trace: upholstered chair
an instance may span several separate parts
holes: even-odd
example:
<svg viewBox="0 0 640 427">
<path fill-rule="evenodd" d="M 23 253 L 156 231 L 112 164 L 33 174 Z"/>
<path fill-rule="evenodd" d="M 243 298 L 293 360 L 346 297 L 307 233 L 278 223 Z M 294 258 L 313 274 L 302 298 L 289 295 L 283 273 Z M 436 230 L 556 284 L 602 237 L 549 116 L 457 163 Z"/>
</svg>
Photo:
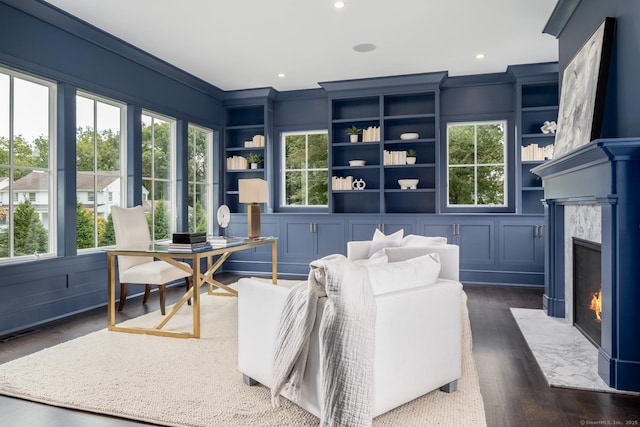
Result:
<svg viewBox="0 0 640 427">
<path fill-rule="evenodd" d="M 152 285 L 157 285 L 159 290 L 161 314 L 165 315 L 165 287 L 167 283 L 184 278 L 187 290 L 189 290 L 191 274 L 167 262 L 160 260 L 156 260 L 152 257 L 136 256 L 118 256 L 118 267 L 119 279 L 121 287 L 118 311 L 122 311 L 125 304 L 128 290 L 128 284 L 145 284 L 145 291 L 142 304 L 146 304 Z M 117 249 L 146 249 L 151 242 L 149 227 L 142 206 L 130 208 L 111 207 L 112 217 L 116 240 Z M 190 268 L 188 264 L 183 264 Z"/>
</svg>

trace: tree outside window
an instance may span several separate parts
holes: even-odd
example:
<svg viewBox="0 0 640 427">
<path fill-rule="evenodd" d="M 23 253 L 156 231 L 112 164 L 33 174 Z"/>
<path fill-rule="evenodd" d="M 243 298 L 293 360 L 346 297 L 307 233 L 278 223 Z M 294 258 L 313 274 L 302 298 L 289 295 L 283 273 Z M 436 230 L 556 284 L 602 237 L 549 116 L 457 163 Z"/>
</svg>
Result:
<svg viewBox="0 0 640 427">
<path fill-rule="evenodd" d="M 213 208 L 212 199 L 213 194 L 212 187 L 212 175 L 210 170 L 213 139 L 213 133 L 211 130 L 198 127 L 193 125 L 189 125 L 188 132 L 188 150 L 189 200 L 188 232 L 203 232 L 212 233 L 211 212 Z"/>
<path fill-rule="evenodd" d="M 447 128 L 447 164 L 448 177 L 447 196 L 448 206 L 506 206 L 506 121 L 492 121 L 490 122 L 481 122 L 449 124 Z"/>
<path fill-rule="evenodd" d="M 327 206 L 328 202 L 328 131 L 307 131 L 305 132 L 297 132 L 283 133 L 282 137 L 283 155 L 283 204 L 285 206 Z"/>
</svg>

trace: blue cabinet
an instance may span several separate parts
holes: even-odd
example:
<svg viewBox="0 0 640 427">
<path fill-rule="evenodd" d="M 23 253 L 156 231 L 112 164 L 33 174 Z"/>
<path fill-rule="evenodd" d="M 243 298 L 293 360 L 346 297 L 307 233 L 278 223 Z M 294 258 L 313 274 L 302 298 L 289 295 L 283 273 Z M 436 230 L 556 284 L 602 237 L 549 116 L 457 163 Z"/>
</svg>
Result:
<svg viewBox="0 0 640 427">
<path fill-rule="evenodd" d="M 282 252 L 283 259 L 288 260 L 303 260 L 305 264 L 315 259 L 331 254 L 337 253 L 346 254 L 346 245 L 344 221 L 320 219 L 316 217 L 305 217 L 292 219 L 288 218 L 282 222 L 282 234 L 281 238 Z"/>
<path fill-rule="evenodd" d="M 448 243 L 455 244 L 460 246 L 460 268 L 481 267 L 491 265 L 495 263 L 495 233 L 494 228 L 495 224 L 493 220 L 472 220 L 459 217 L 451 217 L 446 220 L 439 218 L 429 221 L 424 221 L 421 225 L 421 234 L 428 236 L 441 236 L 447 238 Z"/>
<path fill-rule="evenodd" d="M 542 218 L 528 218 L 520 220 L 506 220 L 500 221 L 499 231 L 500 247 L 500 263 L 515 268 L 527 267 L 535 271 L 542 271 L 544 264 L 544 252 L 543 223 Z"/>
<path fill-rule="evenodd" d="M 400 230 L 404 230 L 404 236 L 415 233 L 416 225 L 416 221 L 409 219 L 396 219 L 386 216 L 378 216 L 365 219 L 352 219 L 348 220 L 348 240 L 371 240 L 377 228 L 386 235 L 394 233 Z"/>
</svg>

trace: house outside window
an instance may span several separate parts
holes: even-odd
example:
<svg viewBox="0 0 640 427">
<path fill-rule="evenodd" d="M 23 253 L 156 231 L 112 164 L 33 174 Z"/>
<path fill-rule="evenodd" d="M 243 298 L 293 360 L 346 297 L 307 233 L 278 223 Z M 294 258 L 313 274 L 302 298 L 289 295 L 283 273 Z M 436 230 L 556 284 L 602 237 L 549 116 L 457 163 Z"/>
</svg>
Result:
<svg viewBox="0 0 640 427">
<path fill-rule="evenodd" d="M 288 207 L 323 207 L 328 205 L 328 132 L 324 130 L 316 131 L 286 132 L 282 134 L 282 162 L 284 166 L 282 172 L 281 206 Z"/>
<path fill-rule="evenodd" d="M 190 124 L 188 130 L 188 172 L 189 176 L 188 180 L 189 186 L 188 202 L 189 206 L 188 227 L 188 232 L 206 232 L 210 234 L 213 232 L 212 212 L 213 208 L 212 171 L 211 172 L 213 139 L 213 131 Z"/>
<path fill-rule="evenodd" d="M 143 112 L 142 117 L 142 172 L 143 194 L 143 206 L 149 223 L 152 240 L 158 240 L 169 239 L 175 229 L 175 175 L 174 162 L 176 134 L 175 120 L 150 112 Z"/>
<path fill-rule="evenodd" d="M 53 128 L 55 121 L 55 84 L 38 78 L 8 69 L 0 67 L 0 247 L 0 261 L 8 260 L 28 256 L 52 254 L 56 246 L 55 217 L 55 135 Z"/>
<path fill-rule="evenodd" d="M 507 205 L 506 176 L 506 133 L 507 125 L 506 121 L 487 121 L 483 122 L 449 123 L 447 129 L 447 207 L 503 207 Z"/>
<path fill-rule="evenodd" d="M 124 143 L 125 106 L 112 100 L 86 93 L 79 93 L 76 97 L 76 205 L 77 249 L 89 249 L 114 245 L 115 239 L 110 213 L 112 205 L 125 206 L 124 193 L 124 172 L 121 167 L 123 163 Z M 112 195 L 110 201 L 105 197 L 106 193 L 116 194 L 115 201 Z"/>
</svg>

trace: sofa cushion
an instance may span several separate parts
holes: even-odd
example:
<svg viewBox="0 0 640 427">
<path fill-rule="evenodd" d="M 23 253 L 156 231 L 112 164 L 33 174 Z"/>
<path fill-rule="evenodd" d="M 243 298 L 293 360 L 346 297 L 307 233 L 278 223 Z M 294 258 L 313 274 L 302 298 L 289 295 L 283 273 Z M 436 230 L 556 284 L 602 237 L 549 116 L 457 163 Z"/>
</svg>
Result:
<svg viewBox="0 0 640 427">
<path fill-rule="evenodd" d="M 440 272 L 440 261 L 438 253 L 431 253 L 429 254 L 393 263 L 368 265 L 367 268 L 374 295 L 379 295 L 403 289 L 409 289 L 434 283 L 437 279 Z"/>
<path fill-rule="evenodd" d="M 447 244 L 447 238 L 445 237 L 423 236 L 410 234 L 404 237 L 401 242 L 400 246 L 409 246 L 413 247 L 420 246 L 427 246 L 437 244 Z"/>
<path fill-rule="evenodd" d="M 405 246 L 400 247 L 386 248 L 382 251 L 387 258 L 387 262 L 392 263 L 404 261 L 434 253 L 433 247 L 425 246 Z"/>
<path fill-rule="evenodd" d="M 381 230 L 376 229 L 371 243 L 368 256 L 369 258 L 377 252 L 387 247 L 395 247 L 400 246 L 404 234 L 404 230 L 402 229 L 390 235 L 386 235 L 380 231 Z"/>
</svg>

